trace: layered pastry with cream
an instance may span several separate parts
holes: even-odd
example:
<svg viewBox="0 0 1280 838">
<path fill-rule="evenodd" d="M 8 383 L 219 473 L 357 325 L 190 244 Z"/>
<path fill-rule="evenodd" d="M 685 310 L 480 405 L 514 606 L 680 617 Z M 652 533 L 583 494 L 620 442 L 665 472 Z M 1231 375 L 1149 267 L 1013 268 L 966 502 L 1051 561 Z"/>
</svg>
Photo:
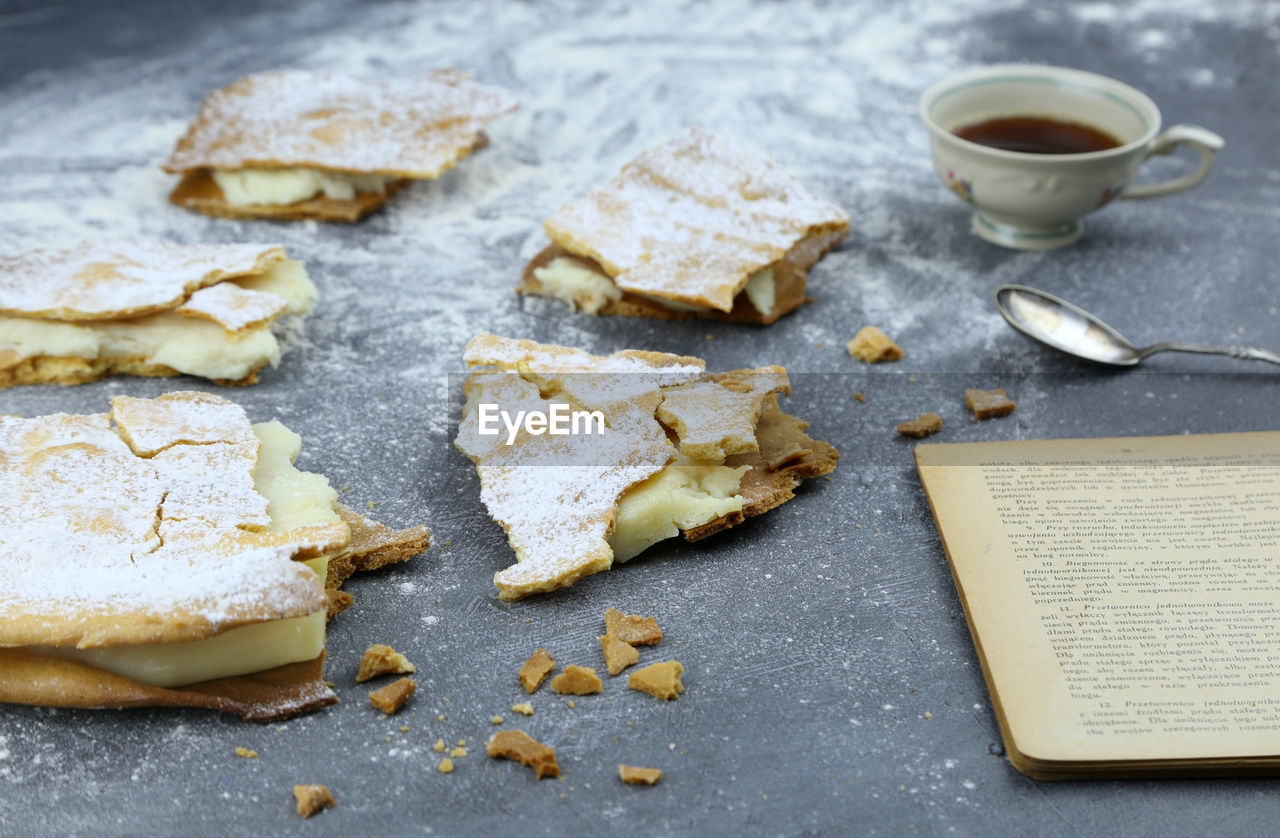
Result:
<svg viewBox="0 0 1280 838">
<path fill-rule="evenodd" d="M 326 619 L 352 601 L 338 586 L 353 572 L 403 560 L 427 548 L 425 526 L 395 533 L 342 507 L 325 477 L 295 468 L 302 440 L 278 421 L 252 425 L 241 407 L 211 394 L 178 391 L 155 399 L 115 397 L 109 413 L 0 418 L 0 515 L 6 522 L 0 530 L 0 701 L 62 707 L 192 706 L 220 710 L 262 722 L 336 702 L 322 675 Z"/>
<path fill-rule="evenodd" d="M 85 243 L 68 250 L 34 250 L 0 258 L 0 387 L 39 383 L 77 384 L 111 375 L 169 376 L 187 374 L 227 384 L 253 384 L 261 368 L 279 363 L 282 349 L 273 328 L 282 317 L 309 313 L 317 292 L 302 263 L 289 258 L 280 246 L 260 244 L 181 245 L 163 242 Z"/>
<path fill-rule="evenodd" d="M 171 202 L 210 215 L 234 218 L 311 219 L 354 222 L 381 206 L 390 194 L 412 180 L 435 179 L 488 141 L 483 132 L 488 122 L 516 109 L 518 101 L 504 89 L 482 86 L 455 70 L 441 69 L 405 81 L 370 82 L 335 73 L 294 70 L 253 74 L 209 94 L 164 168 L 183 177 L 170 196 Z"/>
<path fill-rule="evenodd" d="M 570 585 L 582 577 L 632 559 L 659 542 L 679 536 L 694 542 L 789 501 L 802 480 L 831 472 L 839 455 L 834 447 L 806 436 L 807 423 L 782 411 L 777 399 L 791 391 L 785 368 L 776 366 L 712 374 L 701 359 L 648 351 L 622 351 L 599 357 L 576 349 L 481 334 L 468 343 L 464 360 L 474 370 L 464 384 L 465 399 L 455 445 L 475 463 L 481 486 L 481 501 L 506 532 L 518 562 L 494 575 L 500 598 L 511 600 Z"/>
<path fill-rule="evenodd" d="M 684 134 L 643 152 L 608 183 L 558 211 L 543 223 L 552 244 L 537 255 L 525 269 L 519 292 L 555 298 L 589 314 L 614 314 L 676 319 L 698 317 L 768 324 L 804 304 L 807 269 L 848 234 L 849 218 L 839 207 L 808 192 L 797 179 L 764 152 L 695 127 Z"/>
</svg>

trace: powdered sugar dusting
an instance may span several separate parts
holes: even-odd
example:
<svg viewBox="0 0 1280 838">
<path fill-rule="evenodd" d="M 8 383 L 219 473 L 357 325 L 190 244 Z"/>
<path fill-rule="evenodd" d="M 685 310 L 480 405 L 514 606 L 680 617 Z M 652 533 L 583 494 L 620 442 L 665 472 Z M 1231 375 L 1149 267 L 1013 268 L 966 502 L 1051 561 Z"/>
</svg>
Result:
<svg viewBox="0 0 1280 838">
<path fill-rule="evenodd" d="M 548 234 L 559 244 L 577 254 L 594 258 L 623 290 L 656 295 L 729 311 L 750 274 L 782 258 L 802 238 L 848 228 L 849 218 L 840 208 L 806 191 L 798 180 L 762 151 L 696 127 L 641 154 L 608 183 L 556 212 L 545 223 Z"/>
<path fill-rule="evenodd" d="M 179 305 L 191 292 L 228 278 L 262 272 L 270 261 L 284 257 L 278 245 L 249 244 L 237 245 L 183 245 L 159 241 L 130 242 L 86 242 L 67 250 L 34 250 L 0 257 L 0 312 L 65 320 L 109 319 L 152 313 Z"/>
<path fill-rule="evenodd" d="M 176 173 L 198 168 L 241 168 L 267 166 L 306 166 L 351 172 L 395 174 L 407 177 L 435 177 L 471 151 L 487 122 L 516 108 L 515 97 L 500 89 L 479 85 L 453 70 L 442 70 L 407 80 L 372 82 L 334 73 L 293 70 L 252 75 L 208 95 L 193 126 L 180 141 L 165 168 Z"/>
<path fill-rule="evenodd" d="M 0 640 L 3 645 L 77 645 L 81 647 L 200 638 L 237 624 L 307 614 L 325 606 L 326 599 L 316 574 L 292 559 L 300 550 L 325 548 L 304 531 L 282 536 L 257 536 L 269 523 L 266 498 L 256 491 L 252 478 L 259 445 L 243 411 L 218 398 L 199 393 L 169 395 L 159 403 L 136 399 L 117 399 L 115 418 L 149 456 L 138 455 L 110 425 L 106 414 L 32 418 L 0 417 L 0 513 L 7 523 L 0 537 Z"/>
</svg>

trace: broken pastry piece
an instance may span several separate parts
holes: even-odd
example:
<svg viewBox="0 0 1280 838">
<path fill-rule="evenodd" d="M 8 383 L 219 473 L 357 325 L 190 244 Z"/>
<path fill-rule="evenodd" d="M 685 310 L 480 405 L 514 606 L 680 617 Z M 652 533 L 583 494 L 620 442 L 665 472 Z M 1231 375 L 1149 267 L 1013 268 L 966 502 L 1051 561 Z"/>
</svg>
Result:
<svg viewBox="0 0 1280 838">
<path fill-rule="evenodd" d="M 337 803 L 325 785 L 294 785 L 293 793 L 297 803 L 297 811 L 300 816 L 307 818 L 326 808 L 333 806 Z"/>
<path fill-rule="evenodd" d="M 806 422 L 782 412 L 777 396 L 789 393 L 789 382 L 782 366 L 708 375 L 701 359 L 631 349 L 597 357 L 577 349 L 484 335 L 472 339 L 464 353 L 467 364 L 487 370 L 471 372 L 463 387 L 466 400 L 455 444 L 477 465 L 483 504 L 507 533 L 518 563 L 494 575 L 500 598 L 510 600 L 567 586 L 582 577 L 635 557 L 657 542 L 678 536 L 694 542 L 783 504 L 803 480 L 831 472 L 839 456 L 835 448 L 805 435 Z M 556 415 L 563 421 L 562 433 L 556 431 Z M 506 420 L 518 427 L 504 430 Z"/>
<path fill-rule="evenodd" d="M 404 655 L 385 645 L 374 644 L 367 649 L 362 657 L 356 679 L 359 684 L 377 677 L 388 674 L 403 674 L 415 672 L 415 667 Z"/>
<path fill-rule="evenodd" d="M 632 646 L 656 644 L 663 639 L 663 634 L 655 618 L 625 614 L 609 607 L 605 612 L 606 634 Z"/>
<path fill-rule="evenodd" d="M 941 417 L 935 413 L 927 412 L 918 418 L 900 424 L 895 428 L 898 434 L 919 438 L 924 438 L 941 431 L 943 424 Z"/>
<path fill-rule="evenodd" d="M 554 658 L 544 649 L 538 648 L 526 661 L 518 672 L 518 680 L 528 694 L 534 693 L 546 678 L 555 668 Z"/>
<path fill-rule="evenodd" d="M 976 389 L 966 389 L 966 404 L 972 411 L 975 419 L 983 420 L 1005 416 L 1013 412 L 1016 408 L 1016 403 L 1009 398 L 1003 389 L 982 390 Z"/>
<path fill-rule="evenodd" d="M 488 756 L 495 759 L 504 758 L 519 762 L 523 765 L 534 768 L 537 780 L 546 777 L 556 778 L 561 775 L 555 754 L 555 748 L 538 742 L 521 730 L 498 731 L 489 739 L 486 748 Z"/>
<path fill-rule="evenodd" d="M 607 634 L 599 637 L 608 672 L 612 676 L 616 676 L 628 667 L 638 662 L 639 658 L 639 653 L 633 646 L 611 635 Z"/>
<path fill-rule="evenodd" d="M 254 384 L 261 368 L 279 363 L 282 351 L 272 327 L 281 316 L 308 314 L 317 293 L 302 263 L 288 258 L 280 246 L 264 244 L 181 245 L 163 242 L 83 243 L 69 250 L 34 250 L 0 258 L 0 387 L 42 383 L 79 384 L 111 375 L 170 376 L 188 373 L 224 384 Z"/>
<path fill-rule="evenodd" d="M 622 782 L 630 784 L 647 785 L 654 785 L 661 781 L 663 774 L 661 769 L 630 766 L 619 764 L 619 776 Z"/>
<path fill-rule="evenodd" d="M 372 706 L 386 715 L 394 715 L 402 709 L 416 691 L 416 684 L 411 678 L 403 677 L 388 685 L 370 693 L 369 698 Z"/>
<path fill-rule="evenodd" d="M 596 674 L 594 669 L 575 665 L 567 665 L 562 673 L 551 680 L 551 689 L 558 694 L 575 695 L 580 696 L 584 695 L 597 694 L 603 691 L 603 684 L 601 680 Z"/>
<path fill-rule="evenodd" d="M 627 685 L 632 689 L 640 691 L 665 700 L 674 700 L 685 690 L 681 678 L 684 670 L 680 663 L 673 660 L 653 664 L 632 672 Z"/>
<path fill-rule="evenodd" d="M 838 207 L 812 194 L 766 153 L 696 127 L 641 154 L 608 183 L 546 219 L 543 225 L 552 243 L 529 263 L 517 291 L 559 299 L 589 314 L 611 314 L 676 319 L 696 317 L 769 324 L 806 302 L 805 287 L 808 268 L 846 236 L 850 218 Z"/>
<path fill-rule="evenodd" d="M 352 571 L 364 565 L 363 545 L 354 544 L 327 479 L 294 467 L 302 440 L 278 421 L 252 425 L 239 405 L 207 393 L 175 392 L 153 399 L 115 397 L 109 413 L 0 418 L 0 517 L 6 522 L 0 530 L 0 701 L 58 707 L 190 706 L 235 713 L 252 721 L 272 720 L 336 702 L 322 675 L 328 595 L 326 586 L 342 582 L 325 567 L 340 563 Z M 404 532 L 405 542 L 426 547 L 426 532 L 420 529 Z"/>
<path fill-rule="evenodd" d="M 861 329 L 847 345 L 847 350 L 851 356 L 867 363 L 879 363 L 900 360 L 903 356 L 903 350 L 890 338 L 878 328 L 874 326 L 866 326 Z"/>
<path fill-rule="evenodd" d="M 233 218 L 309 219 L 354 222 L 381 206 L 390 194 L 413 180 L 435 179 L 487 142 L 483 130 L 489 122 L 518 108 L 517 100 L 508 91 L 480 85 L 461 72 L 442 68 L 405 81 L 377 83 L 329 72 L 293 70 L 252 74 L 207 95 L 196 118 L 163 168 L 183 177 L 170 196 L 172 203 L 209 215 Z"/>
</svg>

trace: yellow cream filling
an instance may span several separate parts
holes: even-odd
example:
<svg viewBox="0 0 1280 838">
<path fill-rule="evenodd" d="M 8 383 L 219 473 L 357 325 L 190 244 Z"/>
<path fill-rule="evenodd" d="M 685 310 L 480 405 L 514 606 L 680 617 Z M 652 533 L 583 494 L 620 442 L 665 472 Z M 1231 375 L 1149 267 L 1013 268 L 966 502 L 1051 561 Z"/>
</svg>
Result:
<svg viewBox="0 0 1280 838">
<path fill-rule="evenodd" d="M 729 467 L 709 460 L 696 460 L 680 455 L 674 463 L 625 492 L 618 503 L 614 530 L 608 539 L 616 562 L 628 561 L 655 543 L 742 509 L 746 500 L 738 493 L 742 476 L 751 466 Z"/>
<path fill-rule="evenodd" d="M 239 380 L 268 363 L 274 366 L 280 361 L 280 346 L 268 322 L 233 335 L 214 321 L 165 312 L 130 319 L 69 322 L 0 315 L 0 352 L 10 350 L 20 358 L 43 356 L 91 359 L 104 358 L 143 358 L 147 363 L 171 367 L 178 372 L 213 379 Z M 308 312 L 317 292 L 301 262 L 285 259 L 276 262 L 261 275 L 231 280 L 248 289 L 273 292 L 290 302 L 286 314 L 300 314 Z"/>
<path fill-rule="evenodd" d="M 541 284 L 544 295 L 561 300 L 590 314 L 595 314 L 610 301 L 621 299 L 622 292 L 609 277 L 577 260 L 566 257 L 557 257 L 545 266 L 534 270 L 534 275 Z M 762 316 L 770 315 L 775 304 L 776 290 L 772 267 L 767 267 L 751 274 L 742 292 Z M 709 307 L 692 304 L 652 295 L 638 295 L 674 311 L 712 311 Z"/>
<path fill-rule="evenodd" d="M 31 647 L 38 651 L 73 659 L 155 686 L 171 687 L 262 671 L 293 662 L 313 660 L 324 651 L 326 612 L 321 610 L 305 616 L 240 626 L 203 640 L 175 643 L 156 643 L 87 649 Z M 254 488 L 267 498 L 271 532 L 284 532 L 304 525 L 333 523 L 341 520 L 332 507 L 338 496 L 323 476 L 300 471 L 292 465 L 301 448 L 301 438 L 277 421 L 254 425 L 253 430 L 262 443 L 254 477 Z M 305 561 L 323 584 L 331 554 Z"/>
<path fill-rule="evenodd" d="M 211 176 L 220 188 L 227 203 L 236 206 L 263 205 L 286 205 L 309 199 L 320 194 L 339 200 L 351 200 L 359 193 L 385 194 L 387 185 L 400 178 L 389 175 L 348 173 L 310 168 L 283 168 L 261 169 L 248 168 L 244 169 L 211 169 Z"/>
</svg>

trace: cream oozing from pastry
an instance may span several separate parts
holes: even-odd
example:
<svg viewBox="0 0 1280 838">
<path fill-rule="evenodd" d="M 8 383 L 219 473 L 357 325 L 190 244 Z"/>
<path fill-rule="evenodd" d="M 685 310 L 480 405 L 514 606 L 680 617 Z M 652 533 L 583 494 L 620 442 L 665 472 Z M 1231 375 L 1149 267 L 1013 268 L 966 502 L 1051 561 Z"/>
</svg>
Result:
<svg viewBox="0 0 1280 838">
<path fill-rule="evenodd" d="M 742 476 L 751 466 L 729 467 L 714 461 L 692 459 L 680 454 L 676 460 L 661 471 L 627 490 L 619 500 L 614 529 L 608 538 L 616 562 L 626 562 L 659 541 L 677 536 L 680 532 L 706 524 L 725 515 L 741 511 L 746 501 L 738 492 Z"/>
<path fill-rule="evenodd" d="M 90 649 L 27 647 L 34 651 L 80 661 L 152 686 L 172 687 L 267 670 L 290 663 L 313 660 L 324 651 L 326 611 L 320 610 L 309 615 L 241 626 L 202 640 L 173 643 L 155 643 Z M 292 465 L 300 450 L 301 438 L 277 421 L 252 426 L 262 445 L 254 475 L 254 488 L 267 498 L 271 532 L 286 532 L 301 526 L 341 522 L 333 507 L 338 496 L 323 476 L 300 471 Z M 323 586 L 330 554 L 305 561 Z"/>
<path fill-rule="evenodd" d="M 266 364 L 277 365 L 282 350 L 268 322 L 231 334 L 216 322 L 166 311 L 129 319 L 70 322 L 0 315 L 0 354 L 16 360 L 41 356 L 89 359 L 108 358 L 129 358 L 173 368 L 179 372 L 211 379 L 240 380 Z M 271 292 L 287 300 L 286 314 L 304 314 L 309 311 L 317 292 L 302 263 L 288 259 L 276 261 L 262 274 L 228 280 L 251 290 Z"/>
<path fill-rule="evenodd" d="M 622 292 L 611 279 L 580 261 L 559 256 L 544 267 L 534 269 L 534 276 L 539 280 L 546 295 L 560 300 L 589 314 L 595 314 L 609 302 L 621 299 Z"/>
<path fill-rule="evenodd" d="M 541 284 L 545 295 L 568 303 L 594 315 L 610 301 L 621 299 L 622 292 L 607 275 L 578 260 L 567 257 L 557 257 L 543 267 L 535 269 L 533 273 Z M 768 316 L 774 307 L 776 290 L 772 267 L 767 267 L 751 274 L 742 292 L 762 316 Z M 638 295 L 667 308 L 677 311 L 712 311 L 712 308 L 652 295 Z"/>
<path fill-rule="evenodd" d="M 221 190 L 227 203 L 233 206 L 272 205 L 288 205 L 320 195 L 339 200 L 353 200 L 358 193 L 385 194 L 387 185 L 400 178 L 390 175 L 351 173 L 299 167 L 284 168 L 211 169 L 210 174 Z"/>
</svg>

